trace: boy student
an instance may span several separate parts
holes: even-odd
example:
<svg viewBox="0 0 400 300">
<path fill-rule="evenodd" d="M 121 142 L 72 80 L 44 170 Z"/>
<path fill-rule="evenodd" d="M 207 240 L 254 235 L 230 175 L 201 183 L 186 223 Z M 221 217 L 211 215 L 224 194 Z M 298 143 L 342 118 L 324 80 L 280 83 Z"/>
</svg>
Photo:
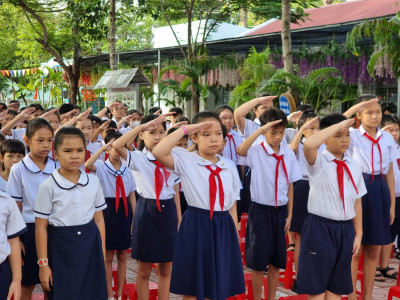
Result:
<svg viewBox="0 0 400 300">
<path fill-rule="evenodd" d="M 261 126 L 237 148 L 237 152 L 240 156 L 238 161 L 239 165 L 247 165 L 252 169 L 251 190 L 251 197 L 252 203 L 249 209 L 246 236 L 246 259 L 247 265 L 252 271 L 252 278 L 254 299 L 261 299 L 262 280 L 264 272 L 268 265 L 268 300 L 275 299 L 279 276 L 279 269 L 286 268 L 286 244 L 285 233 L 289 228 L 291 220 L 293 199 L 293 182 L 302 179 L 301 172 L 294 153 L 287 145 L 283 143 L 287 121 L 285 113 L 278 109 L 271 108 L 263 113 L 260 117 Z M 251 146 L 261 134 L 264 138 L 264 142 Z"/>
<path fill-rule="evenodd" d="M 349 127 L 354 123 L 354 119 L 349 119 L 339 114 L 331 114 L 322 119 L 320 123 L 321 131 L 315 133 L 306 139 L 304 146 L 304 154 L 309 175 L 310 190 L 308 204 L 308 210 L 309 214 L 303 226 L 300 250 L 299 267 L 297 278 L 297 293 L 302 294 L 308 294 L 311 300 L 327 299 L 332 300 L 340 300 L 342 295 L 352 294 L 353 288 L 351 273 L 352 255 L 357 253 L 361 247 L 362 229 L 362 218 L 361 197 L 367 193 L 360 166 L 355 161 L 345 154 L 350 144 L 350 136 Z M 324 142 L 327 148 L 322 152 L 317 150 Z"/>
</svg>

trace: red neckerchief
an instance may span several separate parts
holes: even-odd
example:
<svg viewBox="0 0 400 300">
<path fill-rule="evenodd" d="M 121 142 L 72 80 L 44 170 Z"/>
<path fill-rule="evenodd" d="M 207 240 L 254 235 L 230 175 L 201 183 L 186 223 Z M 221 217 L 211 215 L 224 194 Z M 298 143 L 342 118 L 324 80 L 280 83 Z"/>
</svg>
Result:
<svg viewBox="0 0 400 300">
<path fill-rule="evenodd" d="M 282 167 L 284 171 L 285 176 L 287 181 L 288 186 L 289 184 L 289 180 L 287 171 L 284 159 L 283 154 L 278 156 L 276 153 L 270 154 L 269 154 L 264 145 L 264 142 L 262 142 L 261 145 L 266 153 L 271 156 L 275 158 L 277 161 L 276 167 L 275 170 L 275 207 L 277 207 L 278 199 L 278 187 L 279 167 L 281 161 L 282 163 Z"/>
<path fill-rule="evenodd" d="M 381 148 L 379 144 L 379 141 L 381 137 L 380 135 L 377 139 L 372 138 L 366 131 L 364 134 L 364 136 L 372 142 L 371 158 L 372 172 L 372 181 L 374 181 L 374 147 L 375 143 L 377 145 L 380 157 L 380 168 L 381 176 L 383 176 L 382 167 L 382 155 Z"/>
<path fill-rule="evenodd" d="M 230 143 L 233 141 L 235 153 L 236 154 L 236 158 L 237 158 L 236 147 L 237 149 L 236 145 L 235 140 L 232 134 L 228 134 L 225 136 L 227 136 L 230 148 L 231 161 L 232 160 L 233 160 L 232 144 Z"/>
<path fill-rule="evenodd" d="M 120 174 L 117 174 L 116 179 L 116 213 L 118 213 L 119 202 L 120 200 L 120 194 L 123 200 L 124 208 L 126 217 L 128 217 L 128 206 L 127 201 L 126 194 L 122 177 Z"/>
<path fill-rule="evenodd" d="M 156 165 L 155 172 L 155 184 L 156 200 L 156 204 L 159 211 L 161 212 L 160 197 L 160 196 L 164 183 L 164 181 L 168 187 L 168 179 L 170 175 L 170 174 L 163 165 L 159 162 L 155 160 L 156 161 L 151 161 Z M 162 174 L 161 169 L 163 170 L 164 175 Z"/>
<path fill-rule="evenodd" d="M 358 191 L 349 168 L 348 167 L 345 161 L 335 159 L 333 160 L 337 165 L 337 174 L 339 190 L 340 196 L 342 200 L 343 204 L 344 213 L 345 213 L 345 209 L 344 190 L 344 171 L 345 169 L 347 173 L 357 193 L 358 193 Z"/>
<path fill-rule="evenodd" d="M 217 177 L 219 186 L 219 200 L 221 208 L 221 211 L 223 211 L 224 205 L 224 191 L 222 181 L 220 176 L 221 168 L 217 166 L 215 170 L 210 167 L 212 166 L 207 165 L 206 167 L 210 172 L 209 180 L 210 198 L 210 220 L 212 219 L 215 203 L 216 201 L 217 185 L 215 177 Z"/>
<path fill-rule="evenodd" d="M 86 150 L 85 158 L 85 162 L 87 162 L 87 160 L 89 160 L 91 156 L 91 152 L 88 150 Z M 86 168 L 85 167 L 85 172 L 88 173 L 90 173 L 90 170 Z"/>
</svg>

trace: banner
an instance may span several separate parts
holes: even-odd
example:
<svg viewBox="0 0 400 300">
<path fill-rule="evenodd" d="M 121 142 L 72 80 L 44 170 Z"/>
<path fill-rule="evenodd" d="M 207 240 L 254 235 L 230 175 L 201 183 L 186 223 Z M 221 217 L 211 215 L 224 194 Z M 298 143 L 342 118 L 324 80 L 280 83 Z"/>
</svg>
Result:
<svg viewBox="0 0 400 300">
<path fill-rule="evenodd" d="M 0 70 L 0 76 L 9 77 L 22 77 L 30 75 L 35 75 L 40 68 L 38 67 L 34 68 L 17 70 Z"/>
</svg>

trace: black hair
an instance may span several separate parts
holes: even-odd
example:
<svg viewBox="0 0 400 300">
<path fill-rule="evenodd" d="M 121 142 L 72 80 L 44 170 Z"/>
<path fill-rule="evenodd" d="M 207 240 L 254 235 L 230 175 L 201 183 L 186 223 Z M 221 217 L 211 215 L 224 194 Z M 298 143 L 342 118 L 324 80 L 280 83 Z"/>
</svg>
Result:
<svg viewBox="0 0 400 300">
<path fill-rule="evenodd" d="M 17 153 L 21 154 L 25 156 L 25 146 L 21 141 L 14 139 L 7 139 L 2 143 L 1 148 L 1 154 L 4 158 L 5 153 Z"/>
<path fill-rule="evenodd" d="M 308 110 L 314 111 L 314 107 L 312 105 L 308 104 L 300 104 L 296 109 L 296 111 L 303 111 L 301 112 L 310 111 Z"/>
<path fill-rule="evenodd" d="M 6 139 L 5 135 L 4 135 L 0 133 L 0 141 L 1 143 L 5 141 Z"/>
<path fill-rule="evenodd" d="M 233 115 L 234 111 L 229 105 L 220 105 L 222 106 L 218 106 L 216 109 L 216 113 L 219 115 L 225 110 L 230 110 L 228 111 L 232 112 Z"/>
<path fill-rule="evenodd" d="M 186 117 L 184 116 L 182 116 L 177 119 L 177 123 L 185 121 L 189 123 L 187 124 L 190 124 L 190 120 Z"/>
<path fill-rule="evenodd" d="M 221 126 L 222 131 L 223 135 L 223 139 L 227 138 L 226 137 L 227 132 L 226 128 L 222 123 L 220 119 L 218 114 L 216 112 L 202 111 L 204 112 L 200 112 L 195 115 L 192 121 L 192 124 L 197 124 L 210 119 L 214 119 L 214 120 L 218 121 Z M 196 149 L 198 149 L 198 145 L 196 145 Z"/>
<path fill-rule="evenodd" d="M 86 119 L 90 120 L 90 121 L 93 126 L 93 120 L 89 114 L 87 117 L 87 118 L 80 120 L 82 121 Z M 78 122 L 80 122 L 79 120 Z"/>
<path fill-rule="evenodd" d="M 107 134 L 104 140 L 104 141 L 106 144 L 110 142 L 112 139 L 116 140 L 122 136 L 122 135 L 119 131 L 109 130 L 108 129 Z"/>
<path fill-rule="evenodd" d="M 74 109 L 79 109 L 81 111 L 82 110 L 80 106 L 78 105 L 74 105 Z"/>
<path fill-rule="evenodd" d="M 173 127 L 169 129 L 167 133 L 167 135 L 170 135 L 171 134 L 180 128 L 181 127 Z M 188 139 L 188 135 L 185 135 L 182 137 Z"/>
<path fill-rule="evenodd" d="M 114 129 L 114 132 L 117 128 L 117 127 L 116 123 L 112 120 L 111 121 L 109 124 L 107 129 L 111 129 L 110 128 Z M 101 120 L 101 124 L 100 122 L 101 125 L 108 121 L 109 120 Z"/>
<path fill-rule="evenodd" d="M 364 94 L 360 96 L 359 96 L 356 101 L 356 103 L 359 103 L 368 101 L 379 97 L 375 96 L 377 95 L 369 94 Z M 380 100 L 378 103 L 381 104 Z"/>
<path fill-rule="evenodd" d="M 312 110 L 308 110 L 304 112 L 303 112 L 302 116 L 299 119 L 298 124 L 298 128 L 300 128 L 310 119 L 312 119 L 319 116 Z"/>
<path fill-rule="evenodd" d="M 0 110 L 2 110 L 5 109 L 3 110 L 7 109 L 7 105 L 4 103 L 0 102 Z"/>
<path fill-rule="evenodd" d="M 63 127 L 60 129 L 58 131 L 55 137 L 54 142 L 54 148 L 56 152 L 57 150 L 57 149 L 63 142 L 66 136 L 76 136 L 80 138 L 81 138 L 83 144 L 86 150 L 86 146 L 85 137 L 82 131 L 78 128 L 70 126 L 67 127 Z"/>
<path fill-rule="evenodd" d="M 388 125 L 395 124 L 399 125 L 400 127 L 400 121 L 398 117 L 393 115 L 384 114 L 383 116 L 382 114 L 381 127 L 382 128 Z"/>
<path fill-rule="evenodd" d="M 224 140 L 226 139 L 228 132 L 226 126 L 222 124 L 222 132 Z"/>
<path fill-rule="evenodd" d="M 92 123 L 96 122 L 97 124 L 101 125 L 102 123 L 102 122 L 101 118 L 98 117 L 92 114 L 89 114 L 88 118 L 91 119 Z"/>
<path fill-rule="evenodd" d="M 347 119 L 344 115 L 337 113 L 333 113 L 331 114 L 330 114 L 321 119 L 320 124 L 320 129 L 322 130 L 326 128 L 339 123 Z"/>
<path fill-rule="evenodd" d="M 49 122 L 45 119 L 41 118 L 36 118 L 28 122 L 25 134 L 28 139 L 31 139 L 36 131 L 42 128 L 47 128 L 52 132 L 52 136 L 54 134 L 53 131 L 53 129 Z"/>
<path fill-rule="evenodd" d="M 271 94 L 264 92 L 259 94 L 258 93 L 257 97 L 264 97 L 271 96 Z M 261 107 L 261 104 L 258 104 L 252 108 L 256 110 L 260 105 Z"/>
<path fill-rule="evenodd" d="M 150 115 L 155 113 L 161 109 L 160 107 L 153 107 L 149 109 L 149 115 Z M 162 111 L 161 112 L 162 114 Z"/>
<path fill-rule="evenodd" d="M 281 110 L 277 108 L 271 108 L 271 109 L 264 111 L 259 118 L 261 125 L 262 126 L 270 122 L 276 121 L 278 120 L 282 120 L 281 122 L 274 126 L 275 127 L 286 127 L 288 124 L 288 122 L 286 114 Z"/>
<path fill-rule="evenodd" d="M 38 104 L 33 104 L 29 105 L 29 108 L 35 108 L 36 110 L 37 112 L 38 110 L 43 112 L 44 111 L 44 107 L 43 109 L 42 105 Z"/>
<path fill-rule="evenodd" d="M 158 118 L 160 116 L 152 114 L 146 116 L 141 120 L 141 124 L 144 124 L 154 120 Z M 145 146 L 144 140 L 140 139 L 140 141 L 138 147 L 139 150 L 143 150 Z M 166 123 L 164 120 L 161 125 L 163 126 L 164 130 L 166 130 Z"/>
<path fill-rule="evenodd" d="M 12 100 L 8 103 L 11 104 L 16 103 L 20 104 L 21 103 L 17 100 Z"/>
<path fill-rule="evenodd" d="M 179 107 L 174 107 L 170 109 L 169 112 L 169 113 L 173 113 L 177 115 L 183 115 L 183 110 Z"/>
<path fill-rule="evenodd" d="M 73 104 L 67 103 L 65 103 L 60 106 L 59 111 L 60 115 L 67 113 L 75 109 L 75 106 Z"/>
<path fill-rule="evenodd" d="M 9 109 L 7 112 L 7 114 L 10 114 L 14 116 L 15 117 L 18 113 L 16 111 L 12 110 Z"/>
<path fill-rule="evenodd" d="M 58 118 L 59 122 L 61 122 L 60 114 L 58 110 L 57 109 L 54 113 Z M 54 109 L 55 108 L 49 108 L 43 111 L 43 113 L 45 113 L 50 111 Z"/>
<path fill-rule="evenodd" d="M 129 110 L 128 110 L 127 114 L 130 115 L 134 114 L 135 113 L 139 114 L 141 117 L 142 113 L 141 112 L 135 109 L 131 109 Z"/>
</svg>

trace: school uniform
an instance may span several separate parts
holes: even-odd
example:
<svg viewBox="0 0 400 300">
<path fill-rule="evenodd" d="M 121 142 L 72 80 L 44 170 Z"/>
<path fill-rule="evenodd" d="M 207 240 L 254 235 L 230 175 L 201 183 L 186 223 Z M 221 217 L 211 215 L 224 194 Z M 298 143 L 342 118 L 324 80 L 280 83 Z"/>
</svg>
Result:
<svg viewBox="0 0 400 300">
<path fill-rule="evenodd" d="M 89 170 L 85 168 L 85 164 L 87 160 L 89 160 L 91 156 L 97 152 L 102 146 L 102 144 L 98 142 L 94 142 L 94 143 L 89 140 L 89 141 L 86 147 L 85 160 L 83 164 L 81 165 L 79 169 L 87 173 L 91 173 L 90 172 Z M 99 157 L 98 159 L 105 161 L 105 153 L 102 153 Z"/>
<path fill-rule="evenodd" d="M 227 142 L 223 150 L 222 155 L 222 156 L 227 158 L 231 160 L 237 165 L 238 156 L 236 152 L 236 150 L 240 145 L 243 141 L 243 140 L 239 133 L 235 130 L 231 129 L 229 133 L 227 135 Z"/>
<path fill-rule="evenodd" d="M 396 237 L 400 232 L 400 146 L 396 145 L 395 161 L 393 163 L 393 167 L 395 178 L 395 194 L 396 198 L 395 213 L 395 218 L 393 223 L 391 226 L 391 235 L 392 241 L 393 243 Z"/>
<path fill-rule="evenodd" d="M 143 262 L 160 263 L 171 262 L 173 258 L 178 223 L 176 206 L 174 200 L 175 193 L 174 189 L 174 185 L 179 183 L 179 178 L 165 169 L 154 157 L 151 152 L 144 148 L 143 151 L 127 151 L 127 160 L 123 162 L 133 170 L 133 175 L 137 188 L 138 197 L 133 221 L 132 240 L 132 257 Z"/>
<path fill-rule="evenodd" d="M 355 234 L 354 227 L 352 220 L 356 215 L 354 207 L 356 200 L 367 193 L 361 170 L 357 162 L 345 155 L 343 161 L 338 160 L 327 150 L 317 153 L 315 164 L 310 166 L 306 163 L 309 174 L 310 189 L 308 205 L 309 215 L 304 224 L 300 247 L 299 268 L 297 276 L 297 293 L 302 294 L 318 295 L 327 291 L 341 295 L 347 295 L 353 291 L 351 275 L 351 266 L 353 246 Z"/>
<path fill-rule="evenodd" d="M 174 159 L 174 168 L 172 172 L 180 178 L 189 208 L 184 215 L 179 229 L 173 261 L 170 289 L 171 293 L 195 296 L 199 299 L 207 298 L 221 300 L 245 292 L 243 270 L 237 234 L 234 222 L 228 211 L 240 197 L 240 180 L 234 163 L 224 157 L 217 155 L 219 160 L 215 165 L 199 155 L 197 151 L 189 152 L 183 148 L 175 147 L 171 152 Z"/>
<path fill-rule="evenodd" d="M 388 133 L 377 128 L 377 134 L 375 138 L 370 137 L 361 124 L 358 129 L 350 128 L 351 143 L 349 148 L 348 153 L 360 166 L 362 170 L 364 179 L 368 193 L 362 198 L 363 218 L 363 234 L 362 243 L 368 245 L 385 245 L 391 243 L 390 220 L 390 193 L 386 181 L 384 177 L 388 172 L 390 164 L 395 161 L 396 145 L 392 136 Z"/>
<path fill-rule="evenodd" d="M 1 176 L 0 177 L 0 190 L 4 192 L 6 192 L 7 181 Z"/>
<path fill-rule="evenodd" d="M 51 176 L 40 185 L 34 210 L 35 217 L 48 220 L 49 224 L 48 231 L 48 251 L 49 265 L 52 270 L 53 280 L 52 292 L 48 294 L 50 299 L 81 299 L 106 300 L 107 296 L 105 270 L 101 236 L 97 226 L 93 219 L 95 212 L 105 210 L 106 205 L 99 180 L 96 176 L 81 171 L 80 177 L 77 184 L 72 183 L 62 176 L 58 170 L 54 170 Z"/>
<path fill-rule="evenodd" d="M 302 177 L 294 152 L 281 142 L 279 154 L 275 153 L 268 143 L 261 143 L 263 144 L 253 146 L 248 150 L 247 157 L 239 157 L 239 163 L 249 166 L 252 170 L 251 191 L 251 196 L 252 204 L 249 209 L 248 220 L 246 232 L 246 263 L 249 268 L 258 271 L 265 271 L 266 267 L 271 264 L 278 268 L 284 269 L 286 266 L 286 242 L 284 228 L 286 223 L 288 195 L 289 184 L 301 179 Z"/>
<path fill-rule="evenodd" d="M 131 170 L 121 162 L 121 166 L 119 170 L 115 170 L 109 159 L 105 162 L 97 160 L 94 165 L 96 168 L 96 175 L 99 179 L 101 184 L 107 205 L 107 207 L 103 212 L 106 230 L 106 250 L 125 250 L 130 248 L 131 244 L 132 212 L 132 208 L 129 199 L 129 195 L 136 190 L 136 186 L 132 176 Z"/>
<path fill-rule="evenodd" d="M 8 240 L 20 236 L 26 232 L 27 228 L 16 203 L 11 197 L 0 190 L 0 299 L 7 299 L 7 297 L 12 279 L 12 275 L 8 259 L 8 257 L 11 253 L 11 248 Z"/>
<path fill-rule="evenodd" d="M 39 268 L 37 264 L 37 258 L 35 238 L 35 223 L 34 208 L 37 198 L 37 192 L 40 184 L 49 177 L 57 167 L 57 163 L 50 158 L 48 158 L 44 169 L 40 170 L 37 165 L 33 162 L 28 153 L 23 159 L 23 160 L 13 165 L 10 171 L 9 179 L 7 183 L 6 191 L 16 202 L 22 202 L 22 216 L 28 228 L 28 231 L 20 237 L 25 247 L 25 255 L 23 258 L 24 264 L 22 267 L 22 285 L 32 285 L 40 283 L 39 276 Z"/>
</svg>

